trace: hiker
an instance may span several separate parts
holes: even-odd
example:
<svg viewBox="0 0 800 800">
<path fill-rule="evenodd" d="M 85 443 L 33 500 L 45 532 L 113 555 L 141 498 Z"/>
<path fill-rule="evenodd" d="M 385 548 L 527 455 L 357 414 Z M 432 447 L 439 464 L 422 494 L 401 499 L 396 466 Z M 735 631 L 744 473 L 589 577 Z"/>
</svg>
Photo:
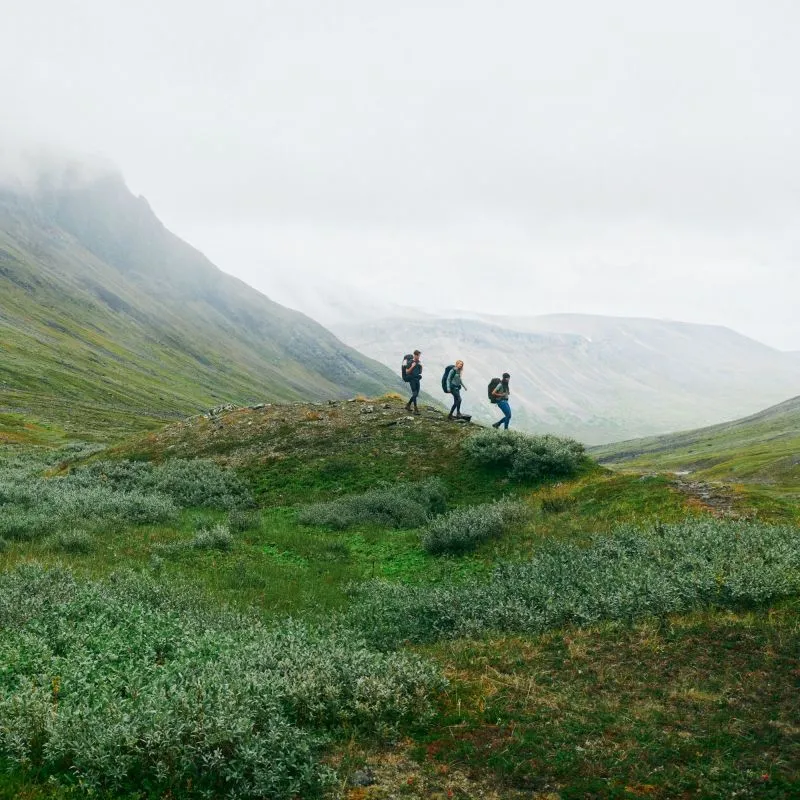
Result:
<svg viewBox="0 0 800 800">
<path fill-rule="evenodd" d="M 417 405 L 417 400 L 420 390 L 422 370 L 423 367 L 420 361 L 421 352 L 418 350 L 414 350 L 413 355 L 405 357 L 402 369 L 402 376 L 405 381 L 409 383 L 411 393 L 411 397 L 405 407 L 408 412 L 412 410 L 411 406 L 413 405 L 413 414 L 420 415 Z"/>
<path fill-rule="evenodd" d="M 490 398 L 500 409 L 504 415 L 502 419 L 492 424 L 492 427 L 498 429 L 502 424 L 507 431 L 511 418 L 511 409 L 509 403 L 510 390 L 509 385 L 510 374 L 506 372 L 502 374 L 502 379 L 490 390 Z"/>
<path fill-rule="evenodd" d="M 447 377 L 447 385 L 449 393 L 453 396 L 453 404 L 448 415 L 448 419 L 452 420 L 455 413 L 455 418 L 462 419 L 461 408 L 461 390 L 467 391 L 467 387 L 462 380 L 462 373 L 465 363 L 461 360 L 457 360 L 454 365 L 453 369 L 449 370 Z"/>
</svg>

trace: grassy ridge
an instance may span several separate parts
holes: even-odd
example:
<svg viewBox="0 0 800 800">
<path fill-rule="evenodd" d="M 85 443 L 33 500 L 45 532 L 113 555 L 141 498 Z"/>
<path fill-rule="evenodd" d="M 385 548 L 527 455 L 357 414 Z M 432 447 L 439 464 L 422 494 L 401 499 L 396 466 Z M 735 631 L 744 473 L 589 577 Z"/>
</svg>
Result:
<svg viewBox="0 0 800 800">
<path fill-rule="evenodd" d="M 772 488 L 779 492 L 800 493 L 800 398 L 794 398 L 748 418 L 684 433 L 634 440 L 593 448 L 590 453 L 602 463 L 642 471 L 657 469 L 690 472 L 693 477 Z"/>
<path fill-rule="evenodd" d="M 372 400 L 332 401 L 320 404 L 271 405 L 260 409 L 241 409 L 214 417 L 195 417 L 123 443 L 110 451 L 111 457 L 147 460 L 195 456 L 209 458 L 238 470 L 251 482 L 259 502 L 265 505 L 286 505 L 335 498 L 345 493 L 365 491 L 383 482 L 414 481 L 436 474 L 465 498 L 491 497 L 509 484 L 501 470 L 477 466 L 462 453 L 461 444 L 476 428 L 447 421 L 442 410 L 426 406 L 419 417 L 408 416 L 400 395 L 390 395 Z"/>
</svg>

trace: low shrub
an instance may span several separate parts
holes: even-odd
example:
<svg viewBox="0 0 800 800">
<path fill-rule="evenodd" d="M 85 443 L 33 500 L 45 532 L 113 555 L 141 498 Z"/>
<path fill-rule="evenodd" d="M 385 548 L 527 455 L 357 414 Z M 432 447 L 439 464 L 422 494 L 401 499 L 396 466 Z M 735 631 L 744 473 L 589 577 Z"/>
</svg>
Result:
<svg viewBox="0 0 800 800">
<path fill-rule="evenodd" d="M 530 481 L 553 477 L 566 477 L 575 473 L 584 459 L 585 447 L 573 439 L 546 434 L 542 435 L 529 435 L 514 431 L 498 433 L 491 430 L 483 430 L 465 440 L 463 447 L 468 456 L 479 464 L 504 468 L 509 478 L 515 481 Z"/>
<path fill-rule="evenodd" d="M 231 531 L 239 533 L 251 530 L 258 530 L 261 526 L 261 516 L 259 512 L 253 511 L 239 510 L 237 509 L 230 512 L 228 516 L 228 526 Z"/>
<path fill-rule="evenodd" d="M 403 483 L 377 488 L 361 494 L 347 496 L 333 501 L 312 504 L 301 509 L 298 519 L 302 524 L 326 527 L 335 530 L 343 530 L 359 525 L 369 524 L 398 529 L 419 527 L 425 524 L 431 516 L 443 513 L 446 509 L 446 491 L 443 483 L 437 477 L 416 483 Z"/>
<path fill-rule="evenodd" d="M 8 540 L 21 541 L 28 541 L 37 539 L 52 532 L 57 524 L 57 520 L 52 514 L 44 513 L 18 506 L 7 505 L 3 509 L 0 519 L 0 535 Z"/>
<path fill-rule="evenodd" d="M 330 781 L 332 771 L 319 758 L 325 740 L 354 728 L 378 735 L 390 734 L 398 724 L 427 719 L 432 712 L 431 696 L 445 685 L 433 666 L 412 653 L 383 654 L 367 646 L 356 632 L 333 628 L 327 630 L 290 620 L 268 625 L 255 618 L 210 610 L 187 588 L 169 588 L 144 574 L 118 573 L 103 581 L 78 581 L 69 571 L 25 564 L 0 576 L 0 758 L 58 783 L 81 786 L 89 794 L 138 795 L 144 786 L 151 796 L 251 798 L 316 797 Z"/>
<path fill-rule="evenodd" d="M 77 468 L 66 475 L 44 478 L 43 471 L 62 451 L 45 457 L 35 454 L 25 457 L 13 457 L 0 459 L 0 536 L 10 540 L 33 540 L 81 528 L 89 530 L 115 525 L 159 524 L 176 518 L 180 507 L 197 506 L 239 512 L 253 503 L 246 487 L 233 471 L 224 469 L 210 461 L 169 461 L 157 466 L 148 463 L 125 461 L 101 461 Z"/>
<path fill-rule="evenodd" d="M 233 549 L 234 539 L 229 529 L 224 524 L 216 524 L 209 528 L 199 528 L 191 539 L 166 543 L 158 543 L 152 546 L 152 556 L 158 558 L 165 556 L 174 556 L 186 553 L 193 550 L 215 550 L 225 552 Z"/>
<path fill-rule="evenodd" d="M 707 519 L 690 519 L 685 522 L 642 529 L 626 526 L 607 536 L 596 537 L 586 549 L 566 542 L 552 542 L 527 562 L 498 565 L 489 580 L 475 578 L 459 583 L 413 586 L 374 581 L 354 590 L 357 600 L 346 616 L 352 625 L 358 624 L 374 644 L 391 648 L 404 641 L 425 642 L 442 638 L 484 635 L 491 632 L 533 633 L 569 624 L 592 624 L 602 620 L 626 620 L 645 615 L 663 615 L 706 606 L 736 606 L 758 604 L 800 592 L 800 532 L 797 528 Z"/>
<path fill-rule="evenodd" d="M 50 541 L 50 545 L 52 549 L 71 554 L 86 554 L 92 551 L 94 547 L 94 543 L 92 537 L 84 531 L 79 531 L 62 532 L 53 537 Z"/>
<path fill-rule="evenodd" d="M 171 459 L 153 469 L 152 488 L 156 491 L 166 494 L 183 507 L 200 506 L 228 510 L 247 507 L 253 504 L 251 494 L 243 482 L 233 470 L 224 469 L 212 461 L 204 459 L 185 460 L 181 459 Z"/>
<path fill-rule="evenodd" d="M 233 470 L 225 469 L 208 459 L 171 459 L 157 465 L 146 462 L 120 461 L 99 461 L 74 471 L 70 477 L 74 481 L 90 485 L 98 481 L 124 491 L 142 491 L 164 495 L 181 507 L 202 507 L 228 510 L 252 506 L 252 497 L 246 486 Z"/>
<path fill-rule="evenodd" d="M 220 524 L 208 529 L 198 531 L 187 545 L 194 549 L 228 551 L 232 549 L 234 541 L 230 531 L 226 526 Z"/>
<path fill-rule="evenodd" d="M 530 518 L 530 508 L 524 503 L 507 499 L 495 502 L 455 509 L 434 519 L 426 525 L 422 533 L 421 542 L 424 549 L 431 554 L 460 554 L 473 549 L 486 540 L 498 538 L 511 528 L 523 525 Z"/>
</svg>

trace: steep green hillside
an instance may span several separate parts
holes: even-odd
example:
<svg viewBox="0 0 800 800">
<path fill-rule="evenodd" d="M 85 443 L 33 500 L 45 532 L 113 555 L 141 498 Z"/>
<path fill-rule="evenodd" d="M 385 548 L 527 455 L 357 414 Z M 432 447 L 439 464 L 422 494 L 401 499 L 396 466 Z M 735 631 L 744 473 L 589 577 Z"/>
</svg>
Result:
<svg viewBox="0 0 800 800">
<path fill-rule="evenodd" d="M 86 182 L 59 177 L 26 192 L 0 189 L 0 412 L 32 417 L 54 426 L 106 438 L 228 402 L 241 403 L 346 397 L 359 393 L 376 394 L 399 385 L 394 373 L 348 347 L 306 316 L 279 306 L 235 278 L 221 272 L 200 253 L 164 228 L 143 198 L 135 198 L 116 175 Z"/>
<path fill-rule="evenodd" d="M 800 492 L 800 396 L 743 419 L 678 434 L 634 440 L 593 448 L 592 453 L 601 463 L 638 471 L 657 470 L 689 473 L 693 476 L 732 483 L 756 484 L 780 491 Z"/>
</svg>

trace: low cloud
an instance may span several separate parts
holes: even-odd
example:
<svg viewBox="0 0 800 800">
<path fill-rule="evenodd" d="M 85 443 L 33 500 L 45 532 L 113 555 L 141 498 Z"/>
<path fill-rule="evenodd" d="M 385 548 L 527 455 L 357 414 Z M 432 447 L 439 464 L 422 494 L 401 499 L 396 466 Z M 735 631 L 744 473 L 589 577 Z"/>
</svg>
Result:
<svg viewBox="0 0 800 800">
<path fill-rule="evenodd" d="M 58 146 L 27 143 L 10 138 L 0 138 L 0 187 L 13 191 L 33 194 L 45 184 L 51 189 L 76 187 L 87 184 L 111 175 L 121 175 L 120 170 L 107 159 L 82 153 L 70 153 Z"/>
</svg>

